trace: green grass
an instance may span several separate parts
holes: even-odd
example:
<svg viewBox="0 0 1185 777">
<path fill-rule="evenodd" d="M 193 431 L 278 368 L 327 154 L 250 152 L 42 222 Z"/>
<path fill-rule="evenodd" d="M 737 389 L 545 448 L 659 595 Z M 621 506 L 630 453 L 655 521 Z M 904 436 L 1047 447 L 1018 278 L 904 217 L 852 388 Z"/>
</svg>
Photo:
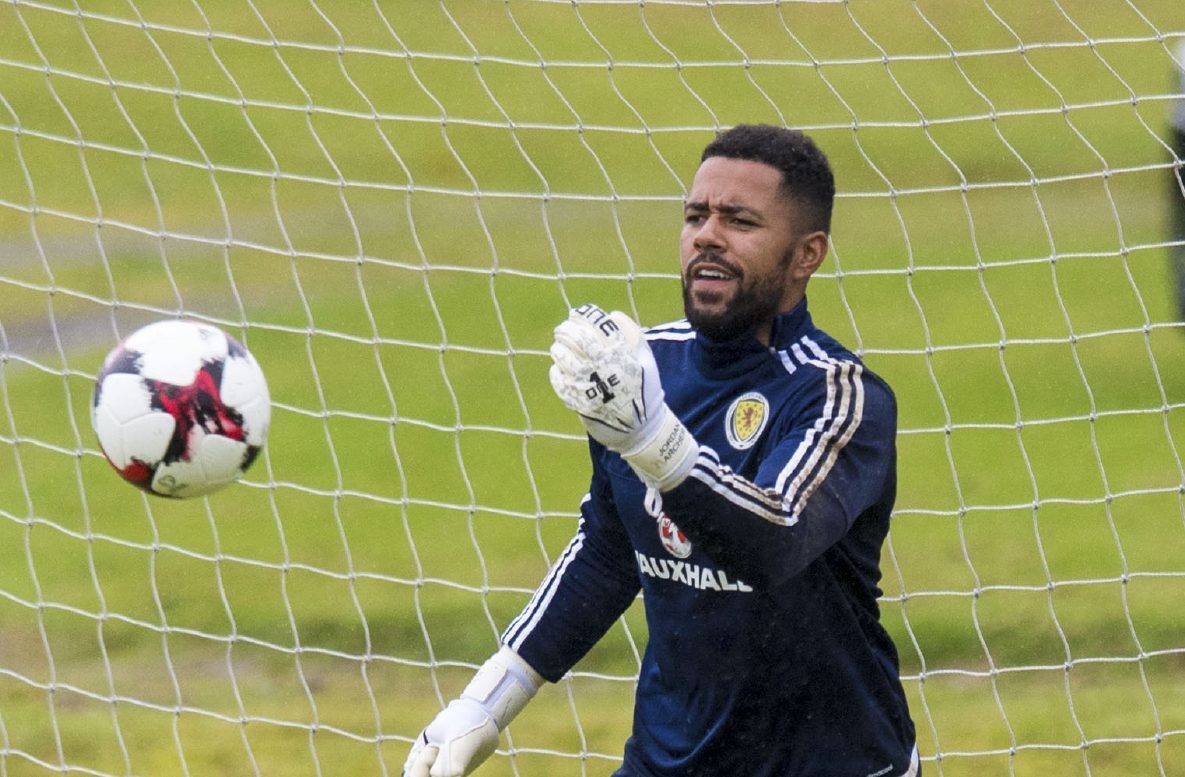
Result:
<svg viewBox="0 0 1185 777">
<path fill-rule="evenodd" d="M 884 620 L 898 643 L 928 775 L 1170 775 L 1185 771 L 1184 647 L 1178 614 L 1185 601 L 1185 514 L 1180 503 L 1185 357 L 1169 273 L 1164 128 L 1172 72 L 1164 44 L 1185 30 L 1177 1 L 1063 5 L 1030 1 L 735 5 L 413 2 L 385 9 L 303 4 L 214 2 L 197 7 L 171 3 L 118 4 L 0 4 L 0 509 L 0 775 L 25 777 L 72 769 L 108 775 L 397 775 L 410 739 L 465 682 L 569 538 L 588 469 L 579 426 L 547 389 L 549 332 L 570 304 L 591 299 L 654 323 L 680 315 L 675 268 L 679 197 L 713 125 L 782 120 L 809 128 L 832 157 L 840 187 L 831 259 L 810 287 L 814 317 L 891 381 L 901 402 L 900 496 L 884 567 Z M 119 333 L 177 313 L 214 320 L 245 341 L 265 367 L 275 403 L 269 449 L 241 484 L 194 504 L 147 499 L 121 483 L 95 449 L 88 418 L 92 376 Z M 646 626 L 637 606 L 563 683 L 542 690 L 481 775 L 608 775 L 629 729 L 630 694 Z"/>
</svg>

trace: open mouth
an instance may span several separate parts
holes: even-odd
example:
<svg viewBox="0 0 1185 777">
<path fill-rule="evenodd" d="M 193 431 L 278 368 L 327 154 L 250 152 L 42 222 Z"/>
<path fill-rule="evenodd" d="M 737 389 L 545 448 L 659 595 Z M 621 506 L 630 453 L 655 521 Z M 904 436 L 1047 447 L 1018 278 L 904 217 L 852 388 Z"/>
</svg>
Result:
<svg viewBox="0 0 1185 777">
<path fill-rule="evenodd" d="M 688 284 L 693 289 L 699 291 L 721 291 L 727 286 L 737 281 L 741 275 L 739 271 L 717 257 L 711 257 L 701 256 L 692 261 L 687 271 Z"/>
<path fill-rule="evenodd" d="M 733 278 L 732 274 L 726 271 L 713 267 L 707 266 L 696 269 L 692 274 L 692 279 L 697 280 L 718 281 L 729 280 Z"/>
</svg>

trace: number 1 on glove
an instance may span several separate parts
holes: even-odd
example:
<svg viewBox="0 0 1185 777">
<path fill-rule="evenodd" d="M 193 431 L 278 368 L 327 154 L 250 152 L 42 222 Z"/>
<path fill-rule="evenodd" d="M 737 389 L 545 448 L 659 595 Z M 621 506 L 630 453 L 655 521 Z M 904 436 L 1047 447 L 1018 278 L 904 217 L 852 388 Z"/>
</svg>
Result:
<svg viewBox="0 0 1185 777">
<path fill-rule="evenodd" d="M 657 366 L 641 328 L 620 310 L 609 313 L 589 303 L 572 310 L 567 320 L 555 328 L 551 355 L 553 362 L 549 375 L 553 389 L 566 406 L 578 413 L 591 437 L 621 455 L 647 485 L 666 491 L 682 482 L 693 467 L 699 446 L 666 403 Z"/>
</svg>

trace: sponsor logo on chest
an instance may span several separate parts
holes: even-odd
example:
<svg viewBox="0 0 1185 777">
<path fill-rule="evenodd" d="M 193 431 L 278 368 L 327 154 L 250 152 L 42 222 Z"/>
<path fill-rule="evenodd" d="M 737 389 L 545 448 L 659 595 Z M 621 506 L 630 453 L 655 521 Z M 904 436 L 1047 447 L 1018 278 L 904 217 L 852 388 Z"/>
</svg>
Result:
<svg viewBox="0 0 1185 777">
<path fill-rule="evenodd" d="M 753 588 L 739 580 L 731 580 L 723 570 L 679 560 L 649 556 L 635 550 L 635 554 L 641 574 L 656 579 L 666 580 L 704 591 L 711 590 L 723 592 L 738 592 L 745 593 L 752 592 Z"/>
<path fill-rule="evenodd" d="M 644 502 L 645 509 L 654 518 L 662 548 L 675 559 L 650 556 L 635 549 L 635 555 L 641 574 L 654 579 L 671 581 L 699 590 L 710 591 L 751 593 L 752 588 L 740 580 L 731 580 L 724 571 L 707 565 L 696 564 L 685 561 L 692 553 L 693 546 L 688 538 L 661 508 L 661 499 L 656 491 L 652 489 L 647 492 Z"/>
<path fill-rule="evenodd" d="M 657 520 L 658 531 L 660 540 L 665 550 L 676 558 L 683 559 L 687 558 L 692 553 L 692 544 L 679 528 L 664 512 Z"/>
</svg>

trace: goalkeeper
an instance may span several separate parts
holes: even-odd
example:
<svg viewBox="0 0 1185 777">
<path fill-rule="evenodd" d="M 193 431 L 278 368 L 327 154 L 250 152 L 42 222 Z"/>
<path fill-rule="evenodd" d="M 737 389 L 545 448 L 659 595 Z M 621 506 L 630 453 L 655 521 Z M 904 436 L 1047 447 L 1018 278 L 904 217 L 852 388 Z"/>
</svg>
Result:
<svg viewBox="0 0 1185 777">
<path fill-rule="evenodd" d="M 449 777 L 468 774 L 495 750 L 500 730 L 525 706 L 543 681 L 557 681 L 591 648 L 642 591 L 650 634 L 636 691 L 633 727 L 617 777 L 914 777 L 920 768 L 895 647 L 879 621 L 879 560 L 895 496 L 896 401 L 885 383 L 810 320 L 804 289 L 827 253 L 834 183 L 827 159 L 808 137 L 794 130 L 745 124 L 718 135 L 705 149 L 685 202 L 680 249 L 685 320 L 642 331 L 628 316 L 584 304 L 555 329 L 550 379 L 559 397 L 581 416 L 591 439 L 592 477 L 575 537 L 465 690 L 419 735 L 404 765 L 404 777 Z"/>
</svg>

